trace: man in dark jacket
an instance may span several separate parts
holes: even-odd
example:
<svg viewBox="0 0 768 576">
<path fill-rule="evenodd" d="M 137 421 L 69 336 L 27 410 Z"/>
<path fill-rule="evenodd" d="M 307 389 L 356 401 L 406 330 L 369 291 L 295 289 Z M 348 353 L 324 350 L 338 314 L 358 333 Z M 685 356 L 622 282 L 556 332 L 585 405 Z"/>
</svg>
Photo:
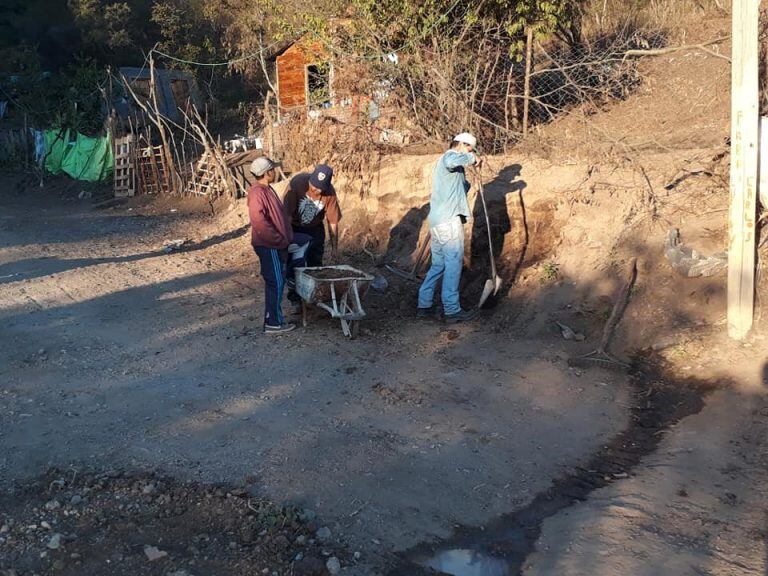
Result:
<svg viewBox="0 0 768 576">
<path fill-rule="evenodd" d="M 342 216 L 335 189 L 332 183 L 333 171 L 330 166 L 319 164 L 312 173 L 298 173 L 291 179 L 284 198 L 284 204 L 294 232 L 308 235 L 313 239 L 305 258 L 308 266 L 322 266 L 326 235 L 325 222 L 328 221 L 328 232 L 330 237 L 331 259 L 334 262 L 338 260 L 338 224 Z"/>
<path fill-rule="evenodd" d="M 260 157 L 252 162 L 250 170 L 257 180 L 249 189 L 247 201 L 251 226 L 251 243 L 260 260 L 261 270 L 265 287 L 265 301 L 264 334 L 278 334 L 288 332 L 295 328 L 295 324 L 285 321 L 281 307 L 281 302 L 286 279 L 286 269 L 289 256 L 289 246 L 293 255 L 300 251 L 294 243 L 294 235 L 282 203 L 271 185 L 275 180 L 275 168 L 278 164 L 265 157 Z"/>
</svg>

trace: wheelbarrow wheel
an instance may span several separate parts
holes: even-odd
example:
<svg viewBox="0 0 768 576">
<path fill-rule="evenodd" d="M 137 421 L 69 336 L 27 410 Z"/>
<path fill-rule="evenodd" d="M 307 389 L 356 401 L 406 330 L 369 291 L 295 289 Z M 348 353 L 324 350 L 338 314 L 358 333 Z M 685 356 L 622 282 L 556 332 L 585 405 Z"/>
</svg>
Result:
<svg viewBox="0 0 768 576">
<path fill-rule="evenodd" d="M 350 339 L 354 339 L 357 337 L 359 330 L 359 320 L 348 320 L 342 318 L 341 321 L 342 333 Z"/>
</svg>

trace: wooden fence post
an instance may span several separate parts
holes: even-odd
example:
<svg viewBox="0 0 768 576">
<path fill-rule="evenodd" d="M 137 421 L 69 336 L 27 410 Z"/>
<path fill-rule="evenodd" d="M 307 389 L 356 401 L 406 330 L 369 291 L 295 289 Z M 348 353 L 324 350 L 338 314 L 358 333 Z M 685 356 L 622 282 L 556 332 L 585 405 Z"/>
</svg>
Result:
<svg viewBox="0 0 768 576">
<path fill-rule="evenodd" d="M 756 230 L 759 128 L 758 43 L 759 0 L 733 0 L 732 21 L 732 92 L 730 198 L 727 309 L 729 337 L 739 340 L 745 338 L 752 327 L 754 310 Z"/>
<path fill-rule="evenodd" d="M 527 135 L 528 131 L 530 94 L 530 82 L 532 63 L 532 55 L 533 31 L 530 25 L 527 29 L 526 47 L 525 70 L 524 95 L 523 108 L 523 135 Z"/>
</svg>

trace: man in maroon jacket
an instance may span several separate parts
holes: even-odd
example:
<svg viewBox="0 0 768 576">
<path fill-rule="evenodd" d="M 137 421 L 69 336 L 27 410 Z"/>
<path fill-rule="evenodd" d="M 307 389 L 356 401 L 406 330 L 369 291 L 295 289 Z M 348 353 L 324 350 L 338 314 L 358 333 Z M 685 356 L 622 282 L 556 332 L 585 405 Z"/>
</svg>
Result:
<svg viewBox="0 0 768 576">
<path fill-rule="evenodd" d="M 306 251 L 308 239 L 296 238 L 294 243 L 294 235 L 282 203 L 277 194 L 270 184 L 275 181 L 275 168 L 278 164 L 266 157 L 260 157 L 252 162 L 250 169 L 256 180 L 249 190 L 247 199 L 251 226 L 251 243 L 260 260 L 262 274 L 265 286 L 265 304 L 264 333 L 269 334 L 278 334 L 288 332 L 295 328 L 295 324 L 285 321 L 281 307 L 281 302 L 286 279 L 286 269 L 289 256 L 289 250 L 294 259 Z"/>
</svg>

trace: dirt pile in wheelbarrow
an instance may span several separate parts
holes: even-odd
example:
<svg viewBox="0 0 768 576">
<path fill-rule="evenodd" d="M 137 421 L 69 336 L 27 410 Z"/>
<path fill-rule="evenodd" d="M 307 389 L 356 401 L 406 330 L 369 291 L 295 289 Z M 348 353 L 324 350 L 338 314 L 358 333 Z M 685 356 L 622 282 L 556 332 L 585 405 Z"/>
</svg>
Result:
<svg viewBox="0 0 768 576">
<path fill-rule="evenodd" d="M 74 470 L 53 470 L 28 484 L 5 490 L 0 497 L 0 574 L 18 576 L 35 574 L 135 576 L 139 574 L 152 576 L 261 575 L 327 575 L 350 563 L 350 557 L 334 541 L 329 529 L 319 525 L 312 511 L 274 504 L 252 495 L 248 487 L 219 486 L 180 481 L 151 474 L 126 474 L 119 472 L 77 474 Z"/>
<path fill-rule="evenodd" d="M 353 279 L 362 279 L 366 278 L 366 275 L 356 270 L 331 268 L 323 268 L 323 269 L 307 271 L 306 274 L 318 280 L 330 280 Z"/>
</svg>

